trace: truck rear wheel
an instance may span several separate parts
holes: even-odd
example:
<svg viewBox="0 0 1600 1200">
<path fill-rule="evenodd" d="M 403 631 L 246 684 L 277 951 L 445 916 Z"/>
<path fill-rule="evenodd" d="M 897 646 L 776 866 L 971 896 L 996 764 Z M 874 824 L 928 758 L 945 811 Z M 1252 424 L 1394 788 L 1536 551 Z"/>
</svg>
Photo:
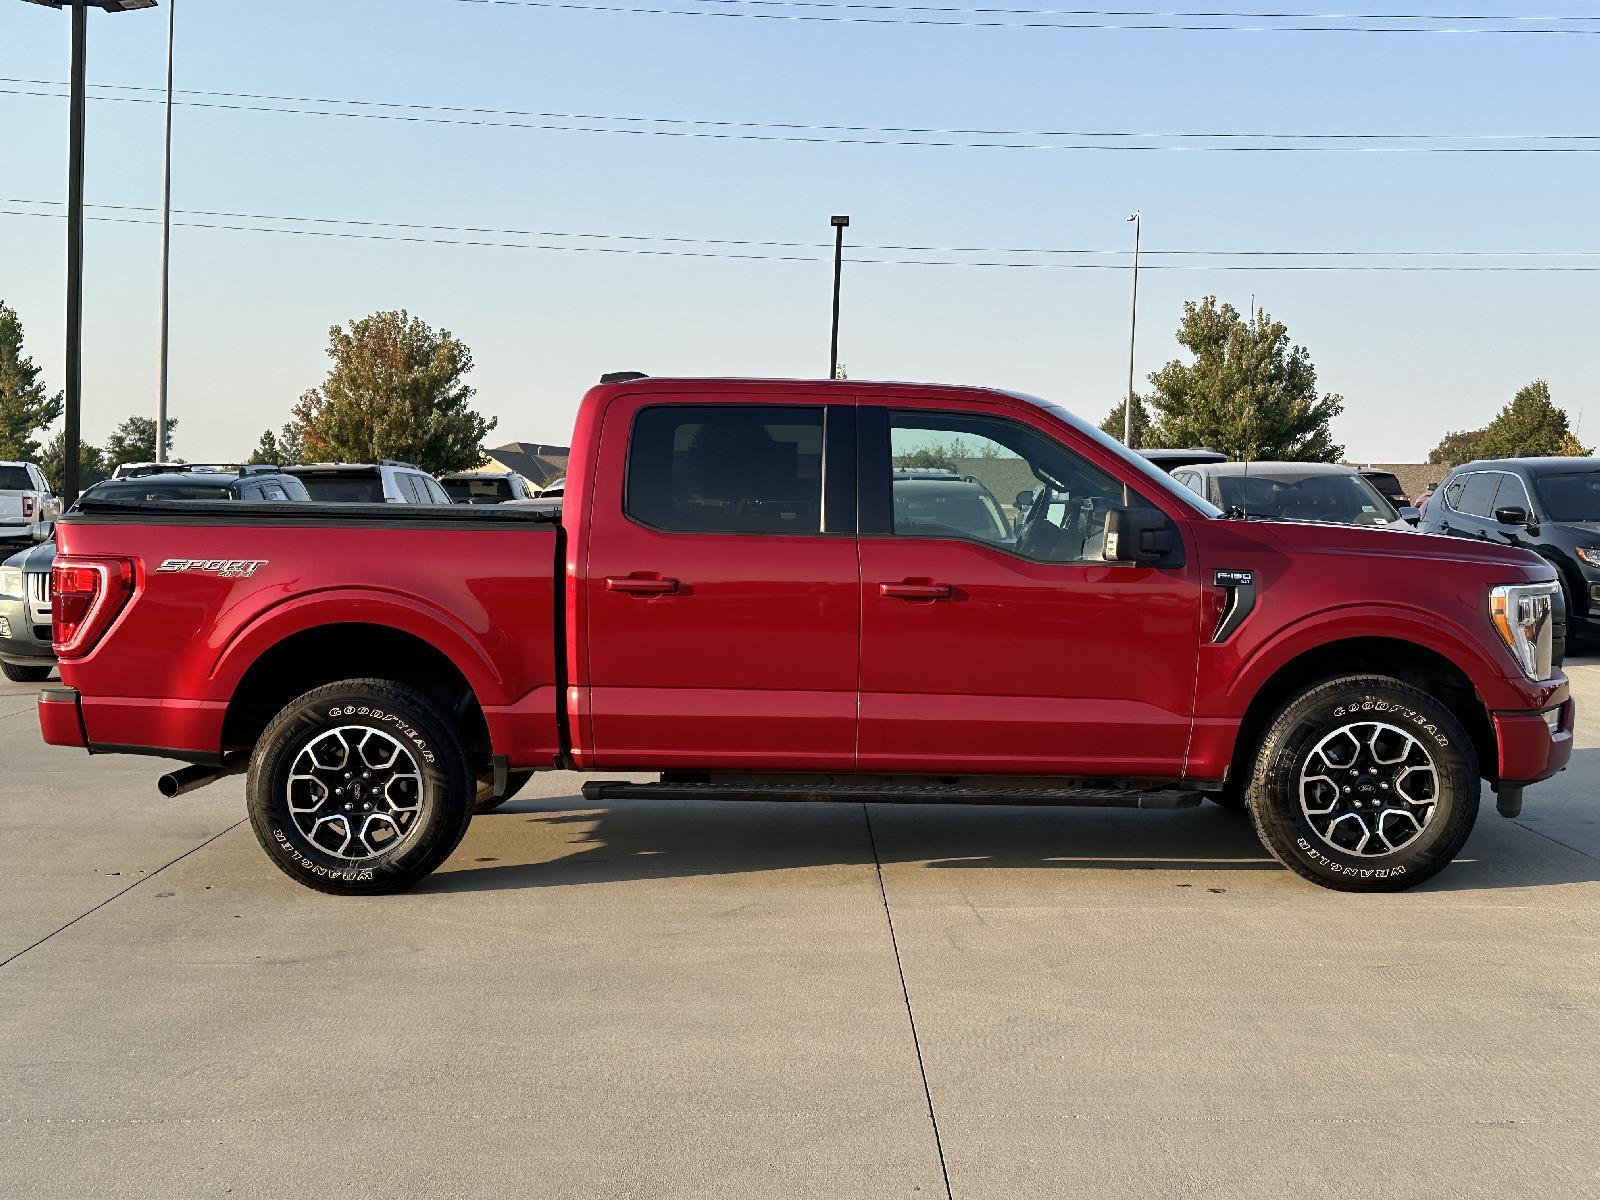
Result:
<svg viewBox="0 0 1600 1200">
<path fill-rule="evenodd" d="M 1269 728 L 1259 749 L 1247 799 L 1256 829 L 1266 848 L 1289 869 L 1319 885 L 1345 891 L 1397 891 L 1419 884 L 1449 865 L 1466 841 L 1476 820 L 1480 791 L 1477 758 L 1464 728 L 1449 709 L 1422 691 L 1386 676 L 1360 675 L 1324 681 L 1291 702 Z"/>
<path fill-rule="evenodd" d="M 256 837 L 276 866 L 295 881 L 318 891 L 347 895 L 390 893 L 408 888 L 436 869 L 458 845 L 471 818 L 475 784 L 460 737 L 432 701 L 414 688 L 386 679 L 353 679 L 316 688 L 290 704 L 268 725 L 253 754 L 247 779 L 247 808 Z"/>
<path fill-rule="evenodd" d="M 475 813 L 482 814 L 493 810 L 513 799 L 532 778 L 535 772 L 526 770 L 508 771 L 505 792 L 497 797 L 494 793 L 492 777 L 479 777 L 476 788 Z"/>
</svg>

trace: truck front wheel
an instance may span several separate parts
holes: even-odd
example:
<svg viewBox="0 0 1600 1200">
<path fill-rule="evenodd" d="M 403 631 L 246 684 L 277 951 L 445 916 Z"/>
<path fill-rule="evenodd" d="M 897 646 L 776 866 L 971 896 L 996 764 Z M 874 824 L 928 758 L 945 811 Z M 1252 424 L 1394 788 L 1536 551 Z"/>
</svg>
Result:
<svg viewBox="0 0 1600 1200">
<path fill-rule="evenodd" d="M 1345 891 L 1397 891 L 1416 885 L 1442 870 L 1459 852 L 1473 828 L 1479 804 L 1480 785 L 1476 755 L 1467 733 L 1451 711 L 1426 693 L 1390 677 L 1359 674 L 1323 682 L 1293 700 L 1268 729 L 1258 752 L 1246 800 L 1264 846 L 1289 869 L 1322 886 Z"/>
<path fill-rule="evenodd" d="M 276 866 L 300 884 L 323 892 L 348 895 L 391 893 L 411 886 L 439 867 L 460 842 L 472 815 L 476 785 L 459 735 L 430 699 L 414 688 L 386 679 L 353 679 L 316 688 L 290 704 L 268 725 L 253 753 L 247 779 L 247 808 L 256 837 Z"/>
</svg>

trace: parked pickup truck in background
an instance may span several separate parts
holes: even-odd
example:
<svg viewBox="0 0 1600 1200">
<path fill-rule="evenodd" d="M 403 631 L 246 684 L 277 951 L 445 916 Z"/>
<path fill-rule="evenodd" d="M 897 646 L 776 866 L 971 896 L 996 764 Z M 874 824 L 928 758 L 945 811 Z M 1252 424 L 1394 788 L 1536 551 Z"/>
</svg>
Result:
<svg viewBox="0 0 1600 1200">
<path fill-rule="evenodd" d="M 26 462 L 0 462 L 0 558 L 50 538 L 61 505 L 38 466 Z"/>
<path fill-rule="evenodd" d="M 1305 879 L 1347 890 L 1397 890 L 1431 877 L 1458 853 L 1476 820 L 1482 777 L 1515 815 L 1525 786 L 1561 770 L 1572 751 L 1573 706 L 1551 639 L 1558 586 L 1551 564 L 1520 549 L 1377 529 L 1234 519 L 1061 408 L 1026 396 L 982 389 L 845 382 L 634 379 L 591 389 L 579 411 L 562 507 L 86 503 L 62 520 L 54 576 L 55 635 L 65 687 L 41 693 L 40 725 L 51 744 L 175 757 L 195 764 L 164 778 L 169 795 L 245 770 L 250 821 L 272 862 L 303 884 L 336 894 L 400 890 L 436 869 L 459 843 L 483 787 L 492 803 L 536 769 L 661 773 L 660 783 L 588 783 L 596 800 L 672 796 L 1179 807 L 1209 798 L 1248 810 L 1269 851 Z M 895 489 L 928 470 L 1028 503 L 993 521 L 950 520 Z"/>
</svg>

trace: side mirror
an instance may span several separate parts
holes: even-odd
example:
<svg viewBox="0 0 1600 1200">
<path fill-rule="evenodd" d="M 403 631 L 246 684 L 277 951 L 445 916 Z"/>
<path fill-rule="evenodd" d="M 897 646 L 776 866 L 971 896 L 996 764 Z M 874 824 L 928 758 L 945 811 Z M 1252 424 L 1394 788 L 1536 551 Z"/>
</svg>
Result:
<svg viewBox="0 0 1600 1200">
<path fill-rule="evenodd" d="M 1033 505 L 1034 493 L 1030 490 L 1024 490 L 1017 493 L 1014 502 L 1014 507 L 1019 511 L 1025 511 Z"/>
<path fill-rule="evenodd" d="M 1494 509 L 1494 517 L 1497 522 L 1507 525 L 1526 526 L 1530 523 L 1527 511 L 1519 506 L 1510 506 Z"/>
<path fill-rule="evenodd" d="M 1105 561 L 1151 566 L 1164 562 L 1175 549 L 1175 532 L 1164 513 L 1152 508 L 1116 507 L 1107 512 L 1102 556 Z"/>
<path fill-rule="evenodd" d="M 1398 509 L 1398 516 L 1404 521 L 1414 526 L 1420 523 L 1422 515 L 1419 509 L 1413 506 L 1403 506 Z"/>
</svg>

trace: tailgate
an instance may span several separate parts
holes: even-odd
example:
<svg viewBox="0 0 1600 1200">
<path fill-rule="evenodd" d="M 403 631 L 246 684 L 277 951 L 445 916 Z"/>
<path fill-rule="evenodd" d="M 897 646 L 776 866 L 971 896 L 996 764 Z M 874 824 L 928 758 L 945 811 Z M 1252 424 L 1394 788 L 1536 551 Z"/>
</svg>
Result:
<svg viewBox="0 0 1600 1200">
<path fill-rule="evenodd" d="M 99 640 L 60 665 L 63 681 L 81 693 L 84 726 L 91 749 L 160 749 L 196 759 L 221 753 L 224 718 L 236 693 L 251 686 L 250 668 L 267 663 L 300 691 L 353 674 L 402 678 L 436 650 L 460 673 L 481 704 L 498 752 L 521 759 L 501 742 L 518 739 L 551 756 L 556 752 L 555 585 L 559 526 L 527 519 L 494 519 L 494 509 L 463 510 L 467 519 L 414 506 L 186 504 L 117 505 L 70 515 L 56 526 L 62 558 L 114 558 L 133 564 L 133 598 Z M 382 631 L 391 650 L 376 661 L 360 648 L 377 640 L 372 630 Z"/>
</svg>

